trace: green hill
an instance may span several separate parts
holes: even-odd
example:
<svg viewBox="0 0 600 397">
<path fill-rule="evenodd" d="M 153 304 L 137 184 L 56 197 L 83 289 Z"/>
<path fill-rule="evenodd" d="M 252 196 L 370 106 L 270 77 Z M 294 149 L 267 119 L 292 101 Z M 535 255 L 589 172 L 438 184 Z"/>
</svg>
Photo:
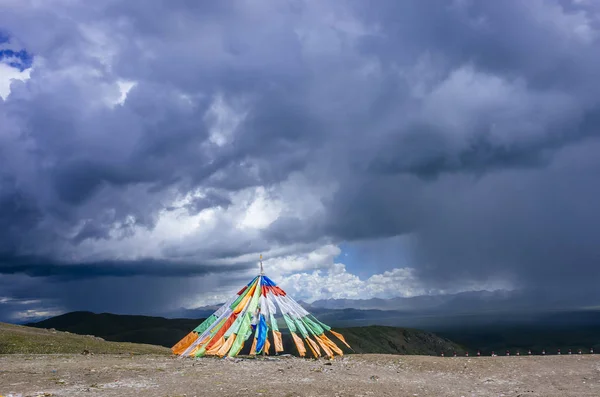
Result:
<svg viewBox="0 0 600 397">
<path fill-rule="evenodd" d="M 28 325 L 40 328 L 52 328 L 79 334 L 89 334 L 99 336 L 107 340 L 113 341 L 156 344 L 167 347 L 171 347 L 200 323 L 203 319 L 169 319 L 158 317 L 107 314 L 96 314 L 89 312 L 73 312 Z M 384 326 L 364 326 L 366 327 L 335 328 L 341 332 L 356 353 L 413 354 L 421 354 L 434 355 L 443 350 L 447 352 L 457 351 L 462 352 L 461 346 L 429 332 L 419 330 Z M 296 353 L 290 338 L 282 328 L 284 344 L 289 353 Z M 346 349 L 348 353 L 353 351 Z"/>
<path fill-rule="evenodd" d="M 78 335 L 66 332 L 0 323 L 0 354 L 48 354 L 71 353 L 82 353 L 86 351 L 95 354 L 119 353 L 132 354 L 170 354 L 169 349 L 159 346 L 130 343 L 109 342 L 90 335 Z"/>
<path fill-rule="evenodd" d="M 90 312 L 72 312 L 35 323 L 25 325 L 40 328 L 52 328 L 73 333 L 86 335 L 91 334 L 110 341 L 142 343 L 170 347 L 187 334 L 200 323 L 203 319 L 168 319 L 161 317 L 156 317 L 136 315 L 118 315 L 106 313 L 97 314 Z"/>
<path fill-rule="evenodd" d="M 464 353 L 464 348 L 457 344 L 449 340 L 430 332 L 413 329 L 383 326 L 366 326 L 364 327 L 341 328 L 335 330 L 342 333 L 347 341 L 352 347 L 355 353 L 381 353 L 385 354 L 436 355 L 443 351 L 447 353 L 455 351 L 458 353 Z"/>
</svg>

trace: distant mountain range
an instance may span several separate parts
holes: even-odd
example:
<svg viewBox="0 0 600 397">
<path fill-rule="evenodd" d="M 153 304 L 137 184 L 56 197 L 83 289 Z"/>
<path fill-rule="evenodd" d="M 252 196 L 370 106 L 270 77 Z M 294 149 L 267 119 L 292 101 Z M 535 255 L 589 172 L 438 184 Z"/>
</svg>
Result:
<svg viewBox="0 0 600 397">
<path fill-rule="evenodd" d="M 505 325 L 547 321 L 560 322 L 563 317 L 559 312 L 581 312 L 579 303 L 588 298 L 574 295 L 567 299 L 562 298 L 557 299 L 552 291 L 477 291 L 443 295 L 428 295 L 405 298 L 401 297 L 389 299 L 336 299 L 318 300 L 311 303 L 299 302 L 308 310 L 315 313 L 326 322 L 343 326 L 354 326 L 377 325 L 400 326 L 436 330 L 468 325 L 475 326 L 492 323 Z M 207 317 L 221 305 L 214 305 L 188 309 L 182 309 L 168 316 L 191 318 Z"/>
<path fill-rule="evenodd" d="M 550 310 L 569 310 L 581 306 L 581 302 L 589 302 L 589 296 L 572 293 L 567 299 L 563 293 L 558 298 L 553 290 L 520 291 L 512 291 L 502 290 L 490 291 L 482 290 L 440 295 L 424 295 L 412 297 L 399 297 L 387 299 L 374 298 L 368 299 L 333 299 L 317 300 L 311 303 L 300 301 L 302 305 L 308 308 L 330 309 L 389 310 L 404 312 L 470 313 L 475 312 L 505 311 Z M 187 310 L 183 309 L 176 314 L 213 313 L 220 305 L 205 306 Z"/>
<path fill-rule="evenodd" d="M 591 347 L 600 352 L 600 311 L 592 308 L 577 309 L 577 303 L 585 300 L 575 294 L 568 300 L 554 298 L 552 291 L 521 292 L 501 291 L 476 291 L 456 294 L 405 298 L 356 300 L 344 299 L 319 300 L 311 303 L 300 302 L 322 321 L 344 332 L 360 352 L 431 354 L 442 348 L 461 351 L 461 346 L 486 353 L 508 349 L 531 349 L 539 352 L 544 348 L 550 353 L 560 348 L 564 351 L 568 349 L 589 351 Z M 145 343 L 170 347 L 197 325 L 201 320 L 214 312 L 220 305 L 183 309 L 164 317 L 132 316 L 75 312 L 27 325 L 44 328 L 53 328 L 80 334 L 96 335 L 110 341 Z"/>
<path fill-rule="evenodd" d="M 416 328 L 429 331 L 472 349 L 480 349 L 484 352 L 512 349 L 531 349 L 539 351 L 544 348 L 549 352 L 562 348 L 565 352 L 568 348 L 588 350 L 592 347 L 600 352 L 600 309 L 582 307 L 580 303 L 589 301 L 589 296 L 579 296 L 576 291 L 566 300 L 563 293 L 559 300 L 552 291 L 477 291 L 454 294 L 405 298 L 355 300 L 351 299 L 337 299 L 319 300 L 311 303 L 299 302 L 325 323 L 342 327 L 361 327 L 373 325 Z M 220 306 L 216 305 L 181 311 L 182 317 L 206 317 Z"/>
<path fill-rule="evenodd" d="M 530 311 L 468 314 L 424 314 L 411 311 L 338 309 L 326 309 L 312 308 L 314 314 L 321 320 L 333 326 L 345 335 L 357 352 L 370 353 L 432 354 L 441 350 L 462 352 L 464 347 L 472 352 L 479 350 L 486 355 L 492 351 L 501 352 L 507 349 L 524 351 L 531 349 L 539 354 L 545 348 L 549 355 L 561 348 L 565 353 L 568 349 L 589 351 L 592 347 L 600 353 L 600 311 L 592 310 L 566 311 L 543 311 L 535 314 Z M 159 317 L 100 314 L 85 312 L 74 312 L 27 325 L 40 328 L 53 328 L 78 334 L 99 336 L 110 341 L 144 343 L 170 347 L 202 321 L 199 319 L 171 319 Z"/>
<path fill-rule="evenodd" d="M 171 347 L 200 323 L 202 319 L 170 319 L 158 317 L 119 315 L 105 313 L 99 314 L 88 312 L 72 312 L 35 323 L 27 324 L 27 326 L 65 331 L 77 334 L 98 336 L 108 341 L 129 342 L 159 345 Z M 418 354 L 437 355 L 440 351 L 453 352 L 464 352 L 461 346 L 430 332 L 412 329 L 380 326 L 368 326 L 370 327 L 336 328 L 336 331 L 341 332 L 354 350 L 343 349 L 348 353 Z M 282 327 L 284 347 L 293 347 L 291 337 Z M 293 349 L 288 353 L 296 353 Z"/>
<path fill-rule="evenodd" d="M 530 291 L 518 290 L 513 291 L 503 290 L 490 291 L 482 290 L 440 295 L 426 295 L 411 297 L 399 297 L 388 299 L 336 299 L 318 300 L 311 303 L 310 307 L 329 309 L 391 310 L 409 312 L 466 313 L 498 311 L 533 311 L 556 310 L 571 310 L 582 306 L 581 302 L 589 302 L 590 298 L 589 294 L 582 294 L 575 291 L 566 296 L 563 294 L 557 295 L 554 290 L 545 290 L 539 289 Z"/>
<path fill-rule="evenodd" d="M 314 307 L 326 309 L 349 309 L 370 310 L 427 311 L 433 310 L 444 311 L 450 310 L 453 312 L 465 310 L 480 309 L 483 303 L 487 306 L 491 304 L 504 306 L 512 300 L 515 300 L 515 293 L 509 291 L 499 290 L 497 291 L 480 291 L 464 292 L 455 294 L 439 295 L 426 295 L 411 297 L 399 297 L 388 299 L 381 299 L 377 298 L 367 299 L 335 299 L 317 300 L 310 304 L 310 307 Z"/>
</svg>

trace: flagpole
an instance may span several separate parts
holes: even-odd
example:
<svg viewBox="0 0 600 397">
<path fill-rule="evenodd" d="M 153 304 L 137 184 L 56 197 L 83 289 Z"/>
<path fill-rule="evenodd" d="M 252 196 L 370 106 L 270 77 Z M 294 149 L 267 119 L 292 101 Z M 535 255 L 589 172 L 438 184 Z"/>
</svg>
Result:
<svg viewBox="0 0 600 397">
<path fill-rule="evenodd" d="M 264 270 L 262 258 L 262 254 L 260 254 L 260 259 L 259 257 L 260 264 L 260 268 L 261 284 L 262 282 L 262 276 L 264 276 Z M 265 343 L 262 348 L 262 353 L 263 359 L 266 355 L 266 340 Z M 268 330 L 267 333 L 266 337 L 268 340 Z M 262 306 L 261 308 L 259 313 L 262 312 Z M 259 316 L 261 315 L 263 314 L 259 314 Z M 263 287 L 261 286 L 260 286 L 261 288 Z"/>
<path fill-rule="evenodd" d="M 262 259 L 262 254 L 260 254 L 260 275 L 263 276 L 264 274 L 263 264 Z"/>
</svg>

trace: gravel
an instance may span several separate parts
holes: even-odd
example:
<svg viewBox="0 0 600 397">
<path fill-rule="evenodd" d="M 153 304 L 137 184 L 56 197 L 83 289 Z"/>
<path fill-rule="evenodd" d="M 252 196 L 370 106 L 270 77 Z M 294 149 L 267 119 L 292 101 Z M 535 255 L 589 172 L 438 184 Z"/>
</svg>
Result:
<svg viewBox="0 0 600 397">
<path fill-rule="evenodd" d="M 49 396 L 215 396 L 407 396 L 415 397 L 442 396 L 470 397 L 475 396 L 537 397 L 600 396 L 600 355 L 572 355 L 540 357 L 446 357 L 379 355 L 352 355 L 330 361 L 286 357 L 262 359 L 218 359 L 214 358 L 190 359 L 149 355 L 78 355 L 0 355 L 0 395 Z"/>
</svg>

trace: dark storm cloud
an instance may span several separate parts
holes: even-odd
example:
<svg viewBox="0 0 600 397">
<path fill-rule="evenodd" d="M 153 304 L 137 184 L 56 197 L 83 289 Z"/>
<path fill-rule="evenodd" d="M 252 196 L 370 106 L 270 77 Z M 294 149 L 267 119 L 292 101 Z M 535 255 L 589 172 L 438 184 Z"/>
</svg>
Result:
<svg viewBox="0 0 600 397">
<path fill-rule="evenodd" d="M 192 302 L 200 291 L 222 287 L 237 288 L 247 280 L 234 274 L 227 278 L 209 276 L 205 279 L 185 277 L 164 279 L 150 276 L 118 277 L 106 277 L 91 279 L 60 279 L 50 282 L 43 278 L 33 278 L 20 275 L 11 275 L 0 278 L 0 288 L 4 294 L 0 298 L 0 318 L 4 321 L 32 321 L 74 310 L 128 314 L 146 314 L 151 315 L 171 313 L 180 308 L 181 302 Z M 13 298 L 2 299 L 6 296 Z"/>
<path fill-rule="evenodd" d="M 594 243 L 600 211 L 594 176 L 600 172 L 596 158 L 600 107 L 599 9 L 594 3 L 566 1 L 379 1 L 376 5 L 359 2 L 244 2 L 140 1 L 64 2 L 56 0 L 40 6 L 28 1 L 0 5 L 0 30 L 8 32 L 11 42 L 35 57 L 30 81 L 13 83 L 10 97 L 0 103 L 0 254 L 7 258 L 0 271 L 6 274 L 97 280 L 114 277 L 203 276 L 209 267 L 189 267 L 161 259 L 91 259 L 75 265 L 64 265 L 71 252 L 92 243 L 115 244 L 145 229 L 153 231 L 162 213 L 174 211 L 173 200 L 199 189 L 206 193 L 181 205 L 191 214 L 234 206 L 234 195 L 249 187 L 276 188 L 296 172 L 333 189 L 319 200 L 325 211 L 308 218 L 284 213 L 262 233 L 236 231 L 235 222 L 219 219 L 217 229 L 201 241 L 185 237 L 156 250 L 165 256 L 177 258 L 233 259 L 275 246 L 378 239 L 394 244 L 393 236 L 411 235 L 413 263 L 423 280 L 440 287 L 466 277 L 481 280 L 502 276 L 524 287 L 559 284 L 566 273 L 597 275 L 594 264 L 600 252 Z M 211 113 L 217 97 L 243 117 L 222 145 L 210 141 L 220 118 Z M 135 82 L 123 104 L 113 104 L 119 96 L 118 81 Z M 110 255 L 125 255 L 132 247 L 124 245 Z M 246 268 L 227 265 L 218 271 L 236 271 Z"/>
<path fill-rule="evenodd" d="M 423 226 L 418 244 L 419 260 L 430 265 L 420 269 L 425 275 L 435 280 L 471 275 L 482 277 L 504 273 L 514 277 L 515 284 L 527 287 L 550 288 L 560 295 L 558 288 L 569 290 L 581 288 L 593 290 L 598 273 L 597 265 L 600 255 L 596 241 L 600 228 L 600 211 L 596 202 L 600 192 L 595 181 L 600 165 L 591 153 L 597 153 L 599 146 L 597 141 L 584 147 L 576 147 L 566 151 L 549 169 L 520 174 L 513 171 L 479 181 L 469 195 L 459 192 L 437 214 L 440 220 Z"/>
<path fill-rule="evenodd" d="M 341 187 L 328 203 L 328 218 L 314 220 L 312 234 L 326 233 L 348 241 L 408 234 L 414 237 L 413 255 L 419 276 L 435 287 L 448 287 L 466 280 L 508 279 L 517 286 L 528 288 L 567 288 L 594 284 L 580 279 L 581 275 L 596 277 L 600 251 L 593 242 L 598 234 L 599 205 L 595 204 L 600 195 L 590 177 L 600 171 L 595 155 L 600 127 L 597 89 L 600 60 L 598 53 L 598 8 L 592 5 L 578 6 L 571 2 L 567 8 L 552 2 L 490 2 L 440 2 L 436 8 L 425 2 L 384 2 L 363 12 L 367 19 L 379 27 L 378 35 L 364 37 L 360 49 L 390 66 L 413 66 L 419 56 L 426 55 L 422 73 L 409 76 L 429 88 L 413 103 L 406 98 L 406 86 L 385 95 L 396 106 L 382 115 L 394 121 L 387 131 L 376 128 L 384 123 L 374 117 L 368 134 L 356 134 L 350 142 L 335 142 L 347 151 L 352 172 L 340 170 L 336 178 Z M 280 239 L 305 238 L 299 222 L 281 219 L 275 226 Z"/>
<path fill-rule="evenodd" d="M 141 276 L 170 277 L 199 276 L 244 270 L 256 267 L 255 263 L 239 264 L 225 266 L 219 265 L 211 265 L 192 263 L 179 263 L 172 261 L 168 261 L 152 259 L 122 260 L 108 260 L 96 262 L 76 263 L 49 263 L 48 258 L 38 257 L 23 257 L 6 255 L 0 257 L 0 274 L 24 274 L 30 277 L 53 277 L 61 279 L 90 279 L 102 277 L 122 277 Z"/>
<path fill-rule="evenodd" d="M 8 7 L 1 22 L 44 62 L 27 83 L 14 84 L 9 100 L 0 104 L 8 125 L 14 128 L 14 135 L 7 135 L 4 149 L 9 150 L 25 137 L 31 141 L 34 153 L 16 153 L 4 159 L 8 163 L 3 172 L 7 178 L 20 173 L 19 178 L 29 180 L 28 184 L 15 185 L 11 194 L 31 203 L 30 214 L 39 212 L 36 224 L 25 226 L 17 238 L 31 240 L 39 235 L 37 251 L 44 244 L 51 253 L 70 230 L 79 228 L 77 234 L 65 242 L 78 244 L 88 239 L 107 239 L 112 229 L 138 225 L 153 228 L 157 214 L 171 199 L 165 191 L 173 188 L 182 193 L 201 187 L 215 187 L 224 191 L 195 201 L 186 207 L 197 210 L 228 204 L 227 193 L 254 186 L 267 185 L 283 180 L 294 170 L 301 170 L 311 146 L 319 145 L 318 127 L 310 116 L 307 103 L 301 94 L 297 98 L 287 93 L 302 86 L 302 71 L 290 57 L 286 46 L 295 42 L 293 33 L 275 37 L 268 31 L 257 31 L 256 37 L 245 35 L 254 17 L 247 18 L 244 8 L 199 7 L 183 4 L 166 6 L 162 1 L 124 6 L 120 3 L 107 2 L 92 9 L 76 3 L 65 9 L 75 19 L 49 35 L 33 34 L 41 24 L 58 24 L 63 14 L 51 12 L 43 13 L 27 5 Z M 238 139 L 223 147 L 207 145 L 208 134 L 204 118 L 213 96 L 219 92 L 229 95 L 250 95 L 254 106 L 240 130 Z M 137 81 L 124 104 L 113 109 L 96 106 L 102 96 L 118 94 L 106 85 L 118 78 Z M 106 43 L 114 54 L 110 68 L 95 55 L 80 46 L 94 43 L 95 30 L 113 29 L 102 33 L 113 34 Z M 261 36 L 277 42 L 272 51 L 283 50 L 284 54 L 268 68 L 259 67 L 261 61 L 248 46 L 259 49 Z M 203 32 L 202 20 L 215 11 L 224 25 L 241 21 L 240 28 Z M 80 60 L 58 52 L 54 44 L 82 55 Z M 2 219 L 15 215 L 13 209 L 4 207 Z M 32 87 L 46 79 L 51 82 L 32 92 Z M 232 51 L 230 44 L 237 41 L 243 53 Z M 204 41 L 217 44 L 212 50 L 202 48 Z M 75 75 L 57 73 L 67 68 L 74 68 Z M 91 23 L 91 34 L 79 24 Z M 20 241 L 16 241 L 6 249 L 16 249 Z M 134 48 L 130 37 L 138 37 Z M 35 164 L 30 163 L 29 155 L 35 156 Z M 154 60 L 148 68 L 148 55 Z"/>
<path fill-rule="evenodd" d="M 444 111 L 429 115 L 428 128 L 406 128 L 407 133 L 393 134 L 379 145 L 384 148 L 370 164 L 370 172 L 390 174 L 413 174 L 421 178 L 439 178 L 421 183 L 402 176 L 388 178 L 378 186 L 369 178 L 363 182 L 349 183 L 362 199 L 348 204 L 346 189 L 337 192 L 344 211 L 330 223 L 336 225 L 341 218 L 347 222 L 352 213 L 363 214 L 358 221 L 341 228 L 343 237 L 360 229 L 365 237 L 381 231 L 390 235 L 413 232 L 417 235 L 415 250 L 420 275 L 434 285 L 449 286 L 471 278 L 482 279 L 506 277 L 518 286 L 533 288 L 572 288 L 576 285 L 590 287 L 593 283 L 581 279 L 581 275 L 596 277 L 600 251 L 593 242 L 600 231 L 597 227 L 600 208 L 596 203 L 600 194 L 590 177 L 600 171 L 599 163 L 593 160 L 598 144 L 600 98 L 595 92 L 598 82 L 598 9 L 584 10 L 573 5 L 568 11 L 551 2 L 507 2 L 501 3 L 455 2 L 462 5 L 459 16 L 481 21 L 481 29 L 469 28 L 467 23 L 457 27 L 456 12 L 434 12 L 433 19 L 445 19 L 425 26 L 428 51 L 445 53 L 447 62 L 466 63 L 480 71 L 518 83 L 509 91 L 512 103 L 492 102 L 490 106 L 475 106 L 466 113 L 461 105 L 465 97 L 479 97 L 477 84 L 467 84 L 464 92 L 451 91 L 457 96 L 446 98 L 445 107 L 458 113 L 460 128 L 440 122 Z M 411 29 L 413 25 L 396 24 L 384 25 L 381 43 L 402 38 L 395 29 Z M 479 75 L 489 85 L 491 96 L 507 94 L 489 76 Z M 586 36 L 578 38 L 569 25 Z M 589 33 L 585 27 L 586 17 L 590 22 Z M 401 13 L 387 12 L 379 15 L 397 15 Z M 512 106 L 526 111 L 511 111 Z M 389 57 L 395 53 L 381 51 Z"/>
</svg>

